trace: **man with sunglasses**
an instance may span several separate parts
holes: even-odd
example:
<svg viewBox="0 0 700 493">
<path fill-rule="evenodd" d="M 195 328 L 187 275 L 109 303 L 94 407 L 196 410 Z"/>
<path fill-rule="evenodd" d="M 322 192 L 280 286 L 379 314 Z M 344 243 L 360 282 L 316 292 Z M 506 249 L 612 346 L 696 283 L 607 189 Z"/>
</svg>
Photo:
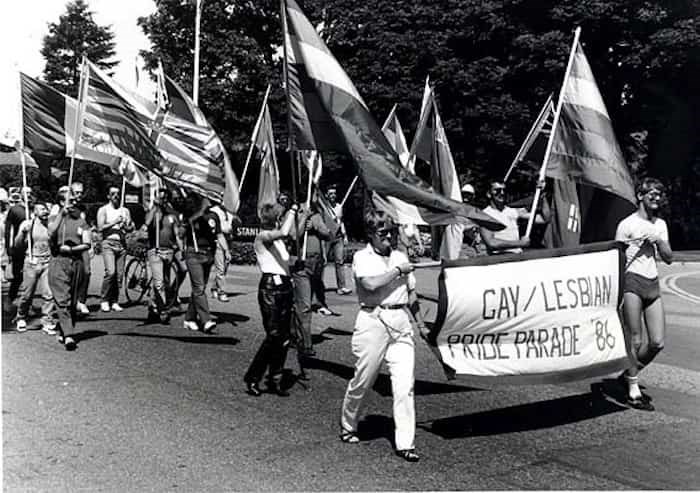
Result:
<svg viewBox="0 0 700 493">
<path fill-rule="evenodd" d="M 493 180 L 487 193 L 489 204 L 483 211 L 506 226 L 503 230 L 494 232 L 482 227 L 480 231 L 482 241 L 490 254 L 521 253 L 523 249 L 531 246 L 529 237 L 520 238 L 518 220 L 529 220 L 530 212 L 526 209 L 508 207 L 505 202 L 505 183 Z M 547 200 L 542 200 L 542 213 L 536 215 L 534 222 L 540 224 L 546 223 L 550 216 L 550 210 Z M 544 188 L 544 181 L 538 183 L 538 188 Z"/>
<path fill-rule="evenodd" d="M 104 313 L 112 310 L 117 312 L 122 311 L 122 307 L 118 304 L 118 300 L 124 272 L 124 266 L 126 255 L 126 233 L 133 230 L 134 226 L 128 209 L 120 206 L 120 190 L 116 187 L 110 187 L 108 193 L 108 202 L 97 211 L 97 222 L 98 230 L 102 235 L 101 247 L 104 264 L 104 277 L 101 294 L 102 298 L 101 309 Z"/>
<path fill-rule="evenodd" d="M 416 280 L 412 272 L 414 268 L 404 253 L 394 248 L 397 230 L 390 217 L 370 211 L 364 219 L 370 242 L 365 248 L 354 254 L 353 261 L 353 270 L 360 309 L 357 316 L 351 343 L 353 352 L 357 358 L 354 375 L 348 385 L 342 407 L 340 423 L 340 440 L 346 443 L 358 443 L 360 439 L 357 433 L 360 413 L 364 399 L 374 383 L 382 362 L 386 361 L 391 376 L 395 430 L 396 455 L 407 461 L 415 462 L 420 459 L 414 448 L 415 426 L 414 388 L 414 369 L 415 353 L 413 335 L 415 325 L 425 337 L 427 331 L 421 315 L 415 290 Z"/>
<path fill-rule="evenodd" d="M 617 228 L 615 239 L 628 243 L 623 295 L 623 319 L 632 336 L 633 366 L 621 375 L 620 381 L 628 389 L 627 404 L 636 409 L 651 411 L 655 410 L 649 398 L 641 393 L 638 382 L 638 373 L 651 362 L 664 346 L 665 327 L 664 310 L 660 293 L 657 264 L 657 256 L 669 265 L 673 260 L 673 254 L 669 241 L 668 229 L 665 221 L 658 216 L 663 198 L 663 186 L 659 180 L 652 178 L 645 178 L 637 188 L 638 210 L 620 222 Z M 642 316 L 646 326 L 648 345 L 642 346 Z"/>
</svg>

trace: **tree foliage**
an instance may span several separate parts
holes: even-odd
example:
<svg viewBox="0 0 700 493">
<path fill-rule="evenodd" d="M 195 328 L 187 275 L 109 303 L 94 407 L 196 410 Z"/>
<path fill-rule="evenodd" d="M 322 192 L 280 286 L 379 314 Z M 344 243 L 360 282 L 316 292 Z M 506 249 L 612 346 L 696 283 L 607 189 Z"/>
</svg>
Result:
<svg viewBox="0 0 700 493">
<path fill-rule="evenodd" d="M 417 122 L 425 77 L 430 75 L 459 172 L 482 192 L 488 179 L 502 177 L 548 93 L 559 94 L 575 26 L 582 26 L 582 41 L 618 137 L 635 176 L 661 175 L 669 185 L 672 234 L 679 245 L 700 241 L 700 221 L 687 213 L 698 208 L 700 108 L 700 0 L 408 0 L 352 2 L 348 0 L 308 0 L 300 2 L 380 123 L 394 103 L 410 140 Z M 278 1 L 205 0 L 202 21 L 200 104 L 231 149 L 245 149 L 268 81 L 273 84 L 272 107 L 278 146 L 286 142 L 286 117 L 281 86 L 279 5 Z M 162 58 L 168 72 L 186 86 L 191 88 L 194 4 L 177 0 L 158 1 L 158 12 L 139 21 L 155 47 L 149 62 Z M 330 170 L 343 169 L 343 173 L 326 173 L 327 179 L 350 183 L 354 174 L 347 159 L 330 159 Z M 510 185 L 511 190 L 522 194 L 532 186 L 522 173 Z"/>
<path fill-rule="evenodd" d="M 60 16 L 58 23 L 49 23 L 49 32 L 44 38 L 41 53 L 47 62 L 44 71 L 44 77 L 46 81 L 52 84 L 60 91 L 77 98 L 80 75 L 79 66 L 83 56 L 107 71 L 119 63 L 110 60 L 115 54 L 114 36 L 110 26 L 100 26 L 93 20 L 93 14 L 84 0 L 74 0 L 66 5 L 66 12 Z"/>
</svg>

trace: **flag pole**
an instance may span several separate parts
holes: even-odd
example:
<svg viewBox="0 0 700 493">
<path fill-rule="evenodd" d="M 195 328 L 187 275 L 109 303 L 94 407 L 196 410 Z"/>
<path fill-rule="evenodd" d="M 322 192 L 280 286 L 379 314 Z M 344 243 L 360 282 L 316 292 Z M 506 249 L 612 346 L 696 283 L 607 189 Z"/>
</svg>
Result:
<svg viewBox="0 0 700 493">
<path fill-rule="evenodd" d="M 559 119 L 563 102 L 563 94 L 566 89 L 566 85 L 569 78 L 580 36 L 581 28 L 577 27 L 574 34 L 574 38 L 564 78 L 560 91 L 551 131 L 542 165 L 538 177 L 538 184 L 535 193 L 535 195 L 528 220 L 525 237 L 529 237 L 531 232 L 537 207 L 541 193 L 540 183 L 545 179 L 546 169 L 553 143 L 555 132 Z"/>
<path fill-rule="evenodd" d="M 340 203 L 341 208 L 343 207 L 356 183 L 359 177 L 359 175 L 357 175 L 353 180 L 350 185 L 347 191 L 346 192 L 344 197 Z"/>
<path fill-rule="evenodd" d="M 76 118 L 74 123 L 73 142 L 73 146 L 71 151 L 68 184 L 68 198 L 71 194 L 70 189 L 73 179 L 74 168 L 76 149 L 81 136 L 78 134 L 82 132 L 82 114 L 85 96 L 85 86 L 86 59 L 84 55 L 81 63 L 79 87 L 78 99 L 76 111 Z"/>
<path fill-rule="evenodd" d="M 552 101 L 552 94 L 550 94 L 532 126 L 512 162 L 504 178 L 504 183 L 507 182 L 510 175 L 516 166 L 518 162 L 522 160 L 523 156 L 531 146 L 534 135 L 540 131 L 543 125 L 540 124 L 545 112 L 549 110 L 553 104 Z"/>
<path fill-rule="evenodd" d="M 125 194 L 126 182 L 125 176 L 122 176 L 121 190 L 120 197 L 120 208 L 124 207 L 125 198 Z"/>
<path fill-rule="evenodd" d="M 26 157 L 24 153 L 24 132 L 22 91 L 21 76 L 18 70 L 18 78 L 20 94 L 19 103 L 19 149 L 22 174 L 22 178 L 24 202 L 25 216 L 26 220 L 30 220 L 30 215 L 28 197 L 27 170 L 26 169 Z M 33 259 L 31 239 L 32 241 L 31 229 L 27 236 L 28 254 L 30 261 Z M 14 236 L 11 241 L 14 245 Z"/>
<path fill-rule="evenodd" d="M 196 0 L 195 31 L 194 61 L 193 90 L 193 96 L 192 98 L 195 105 L 198 105 L 199 79 L 200 46 L 200 33 L 201 11 L 203 0 Z"/>
<path fill-rule="evenodd" d="M 307 189 L 306 206 L 306 210 L 310 211 L 311 198 L 313 178 L 314 174 L 313 165 L 312 161 L 312 166 L 309 170 L 309 177 Z M 302 260 L 306 260 L 307 249 L 308 231 L 305 231 L 304 234 L 303 246 L 302 255 Z"/>
<path fill-rule="evenodd" d="M 271 84 L 268 84 L 261 109 L 252 134 L 250 148 L 246 160 L 244 168 L 239 186 L 239 193 L 241 190 L 244 182 L 255 145 L 259 133 L 262 120 L 271 88 Z"/>
<path fill-rule="evenodd" d="M 293 148 L 292 124 L 289 91 L 289 83 L 287 61 L 288 61 L 287 44 L 288 32 L 287 28 L 286 5 L 286 0 L 280 0 L 283 37 L 283 53 L 284 57 L 283 66 L 283 73 L 285 93 L 287 105 L 287 112 L 288 148 L 291 171 L 292 191 L 292 199 L 293 203 L 297 202 L 296 178 L 295 163 L 296 154 Z M 295 211 L 294 227 L 295 233 L 295 243 L 297 254 L 300 250 L 298 229 L 297 218 L 298 211 Z"/>
</svg>

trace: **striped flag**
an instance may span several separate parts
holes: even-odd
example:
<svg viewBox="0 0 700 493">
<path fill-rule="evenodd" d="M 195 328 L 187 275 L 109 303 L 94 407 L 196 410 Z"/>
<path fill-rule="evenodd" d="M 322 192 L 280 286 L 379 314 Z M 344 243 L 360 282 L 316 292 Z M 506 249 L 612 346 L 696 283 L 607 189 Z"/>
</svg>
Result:
<svg viewBox="0 0 700 493">
<path fill-rule="evenodd" d="M 282 15 L 287 45 L 286 67 L 288 80 L 289 104 L 295 135 L 292 143 L 295 149 L 307 148 L 301 141 L 314 141 L 313 148 L 320 150 L 331 150 L 348 153 L 353 157 L 359 169 L 359 173 L 366 187 L 380 195 L 392 196 L 418 206 L 424 219 L 445 223 L 462 221 L 470 217 L 496 229 L 503 226 L 479 211 L 436 194 L 427 184 L 403 168 L 396 153 L 369 112 L 366 105 L 350 79 L 326 46 L 294 0 L 286 0 Z M 329 138 L 319 141 L 319 136 L 325 132 Z M 310 128 L 298 124 L 303 121 L 310 122 Z M 414 222 L 422 220 L 419 215 Z"/>
<path fill-rule="evenodd" d="M 76 100 L 57 91 L 48 85 L 22 73 L 20 77 L 21 84 L 24 148 L 40 163 L 71 156 L 75 140 L 75 123 L 78 104 Z M 123 174 L 131 185 L 140 186 L 144 180 L 143 174 L 135 164 L 109 141 L 99 142 L 95 140 L 87 142 L 82 138 L 75 150 L 75 158 L 97 163 L 107 166 L 116 174 Z M 84 115 L 89 128 L 83 128 L 83 134 L 90 134 L 90 130 L 100 123 L 94 115 Z"/>
<path fill-rule="evenodd" d="M 539 169 L 543 160 L 546 146 L 550 136 L 553 124 L 555 112 L 555 108 L 552 95 L 550 94 L 512 162 L 504 178 L 504 182 L 507 182 L 514 169 L 521 163 L 525 163 L 529 165 L 530 171 Z"/>
<path fill-rule="evenodd" d="M 275 143 L 271 118 L 268 105 L 266 103 L 261 121 L 255 144 L 261 155 L 261 161 L 258 191 L 258 205 L 257 205 L 258 217 L 264 204 L 276 204 L 279 191 L 279 175 L 275 149 Z"/>
<path fill-rule="evenodd" d="M 410 154 L 407 145 L 403 129 L 396 113 L 397 104 L 395 104 L 392 108 L 382 128 L 382 131 L 397 154 L 403 167 L 408 169 L 411 173 L 415 173 L 414 167 L 409 165 L 409 158 Z"/>
<path fill-rule="evenodd" d="M 322 172 L 323 165 L 321 153 L 315 150 L 305 150 L 300 152 L 301 161 L 306 167 L 310 175 L 311 182 L 316 185 L 318 185 Z"/>
<path fill-rule="evenodd" d="M 87 86 L 84 115 L 80 123 L 86 134 L 79 133 L 82 142 L 94 147 L 97 139 L 113 147 L 120 157 L 127 157 L 158 174 L 161 170 L 161 154 L 150 137 L 148 129 L 151 123 L 146 115 L 146 111 L 138 106 L 136 100 L 88 60 L 86 70 Z"/>
<path fill-rule="evenodd" d="M 218 203 L 231 213 L 237 213 L 240 203 L 238 180 L 233 171 L 229 157 L 220 138 L 207 121 L 200 109 L 180 87 L 170 78 L 163 74 L 163 84 L 166 94 L 160 96 L 161 100 L 166 97 L 169 105 L 157 138 L 157 146 L 166 162 L 164 168 L 165 176 L 184 188 L 192 189 Z"/>
<path fill-rule="evenodd" d="M 636 209 L 636 200 L 632 178 L 614 133 L 611 121 L 587 59 L 577 39 L 571 53 L 570 71 L 565 79 L 560 95 L 559 114 L 551 139 L 551 151 L 547 160 L 546 176 L 556 180 L 553 197 L 554 218 L 551 229 L 550 246 L 565 246 L 614 238 L 617 223 Z"/>
</svg>

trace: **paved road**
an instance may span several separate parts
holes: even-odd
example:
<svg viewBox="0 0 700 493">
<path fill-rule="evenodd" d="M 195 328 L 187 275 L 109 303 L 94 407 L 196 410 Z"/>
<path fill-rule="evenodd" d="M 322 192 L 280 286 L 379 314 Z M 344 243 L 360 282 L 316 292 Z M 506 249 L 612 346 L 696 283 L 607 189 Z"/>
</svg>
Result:
<svg viewBox="0 0 700 493">
<path fill-rule="evenodd" d="M 663 298 L 667 308 L 668 338 L 666 349 L 642 377 L 658 411 L 653 413 L 637 412 L 591 396 L 588 381 L 562 385 L 474 388 L 448 382 L 426 345 L 418 342 L 416 374 L 417 444 L 423 458 L 416 464 L 405 463 L 390 453 L 392 432 L 390 383 L 384 371 L 367 403 L 367 416 L 361 429 L 364 440 L 360 445 L 345 445 L 337 439 L 339 406 L 354 363 L 349 348 L 356 298 L 328 296 L 342 317 L 314 317 L 317 353 L 308 388 L 296 383 L 288 399 L 265 394 L 257 399 L 244 394 L 242 377 L 262 336 L 256 300 L 257 274 L 252 268 L 232 268 L 227 281 L 233 300 L 212 305 L 221 322 L 212 336 L 182 330 L 180 315 L 168 326 L 143 324 L 144 307 L 132 307 L 119 314 L 96 313 L 80 325 L 79 348 L 66 353 L 52 338 L 38 331 L 2 333 L 3 486 L 5 491 L 148 491 L 331 490 L 700 489 L 700 367 L 699 348 L 700 286 L 700 263 L 662 267 L 663 275 L 677 276 L 664 284 Z M 419 273 L 420 291 L 428 298 L 435 297 L 437 270 Z M 91 294 L 99 292 L 99 261 L 95 266 Z M 428 302 L 423 305 L 431 318 L 436 306 Z M 292 353 L 286 367 L 297 370 Z"/>
</svg>

